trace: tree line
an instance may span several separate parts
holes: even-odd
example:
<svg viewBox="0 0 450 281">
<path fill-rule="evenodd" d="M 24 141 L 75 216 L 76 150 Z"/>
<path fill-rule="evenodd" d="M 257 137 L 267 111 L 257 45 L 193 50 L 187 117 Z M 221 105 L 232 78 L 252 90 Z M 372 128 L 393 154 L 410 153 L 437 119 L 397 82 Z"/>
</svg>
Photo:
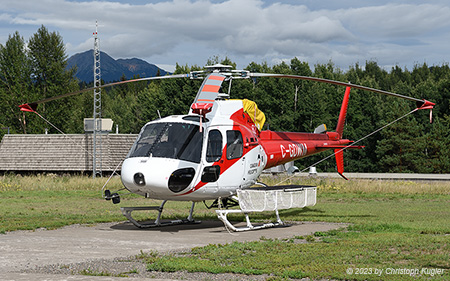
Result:
<svg viewBox="0 0 450 281">
<path fill-rule="evenodd" d="M 325 64 L 317 64 L 312 66 L 294 57 L 290 62 L 282 62 L 275 65 L 252 62 L 245 69 L 249 71 L 311 76 L 346 82 L 384 90 L 421 99 L 426 99 L 436 103 L 433 113 L 433 124 L 429 120 L 429 111 L 418 111 L 403 118 L 360 142 L 364 149 L 345 151 L 345 167 L 348 172 L 395 172 L 450 173 L 450 65 L 429 66 L 425 63 L 415 65 L 412 70 L 395 66 L 388 71 L 378 66 L 377 61 L 368 61 L 363 65 L 357 63 L 345 71 L 335 66 L 331 61 Z M 5 44 L 0 46 L 0 108 L 2 113 L 0 117 L 1 136 L 7 133 L 7 127 L 11 133 L 42 134 L 46 128 L 52 133 L 59 133 L 35 114 L 21 112 L 17 105 L 75 91 L 90 86 L 76 80 L 75 69 L 66 70 L 67 58 L 62 37 L 56 32 L 50 32 L 44 25 L 26 42 L 18 32 L 11 34 Z M 273 78 L 234 80 L 231 89 L 231 98 L 240 99 L 245 98 L 254 100 L 266 115 L 267 120 L 264 130 L 313 132 L 319 124 L 326 124 L 329 130 L 335 130 L 345 88 L 340 86 L 308 81 Z M 186 79 L 166 79 L 149 82 L 129 83 L 102 90 L 102 117 L 113 119 L 121 133 L 137 133 L 145 123 L 161 116 L 187 113 L 202 81 Z M 361 90 L 352 89 L 344 133 L 344 137 L 353 140 L 359 140 L 416 108 L 414 103 L 389 96 L 385 96 Z M 39 105 L 38 112 L 58 128 L 67 133 L 83 133 L 83 118 L 92 117 L 93 109 L 92 92 Z M 325 157 L 325 153 L 300 160 L 295 164 L 301 168 L 307 167 Z M 202 67 L 176 64 L 175 75 L 201 69 Z M 335 162 L 331 159 L 317 165 L 318 171 L 335 171 Z M 229 58 L 212 57 L 205 64 L 221 63 L 236 66 Z"/>
</svg>

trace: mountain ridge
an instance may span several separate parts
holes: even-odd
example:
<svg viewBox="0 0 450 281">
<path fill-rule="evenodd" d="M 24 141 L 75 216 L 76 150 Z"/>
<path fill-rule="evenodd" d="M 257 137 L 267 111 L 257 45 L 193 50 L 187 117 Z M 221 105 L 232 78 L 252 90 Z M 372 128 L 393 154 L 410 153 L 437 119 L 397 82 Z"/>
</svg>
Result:
<svg viewBox="0 0 450 281">
<path fill-rule="evenodd" d="M 106 83 L 120 80 L 124 76 L 128 79 L 139 76 L 140 77 L 151 77 L 159 75 L 166 75 L 168 72 L 139 58 L 123 59 L 115 59 L 104 52 L 100 52 L 101 75 L 101 79 Z M 66 68 L 69 69 L 75 66 L 78 68 L 75 75 L 80 81 L 88 84 L 94 81 L 93 67 L 94 63 L 93 49 L 84 52 L 75 54 L 68 58 Z"/>
</svg>

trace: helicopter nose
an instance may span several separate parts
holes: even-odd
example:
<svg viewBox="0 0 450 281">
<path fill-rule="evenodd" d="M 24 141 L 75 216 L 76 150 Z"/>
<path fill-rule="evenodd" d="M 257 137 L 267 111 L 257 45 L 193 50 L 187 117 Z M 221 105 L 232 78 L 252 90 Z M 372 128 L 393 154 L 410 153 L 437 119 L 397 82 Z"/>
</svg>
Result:
<svg viewBox="0 0 450 281">
<path fill-rule="evenodd" d="M 194 181 L 198 167 L 188 162 L 170 159 L 157 158 L 147 159 L 128 158 L 123 162 L 122 167 L 121 176 L 122 182 L 126 188 L 132 192 L 142 195 L 151 197 L 174 196 L 179 193 L 188 188 Z"/>
</svg>

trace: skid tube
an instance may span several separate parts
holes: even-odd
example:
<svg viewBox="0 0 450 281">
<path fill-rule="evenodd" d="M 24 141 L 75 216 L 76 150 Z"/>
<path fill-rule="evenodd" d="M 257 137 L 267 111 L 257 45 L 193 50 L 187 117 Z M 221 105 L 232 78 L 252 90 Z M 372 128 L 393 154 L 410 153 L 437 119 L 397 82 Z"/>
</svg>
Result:
<svg viewBox="0 0 450 281">
<path fill-rule="evenodd" d="M 162 222 L 161 219 L 163 208 L 167 200 L 164 200 L 159 207 L 157 206 L 130 207 L 121 207 L 122 214 L 134 225 L 139 228 L 149 228 L 175 225 L 200 223 L 200 221 L 195 221 L 193 218 L 193 213 L 195 202 L 192 202 L 192 204 L 188 218 L 184 219 Z M 133 211 L 147 211 L 152 210 L 158 211 L 158 216 L 154 222 L 147 223 L 143 223 L 136 220 L 131 215 Z"/>
<path fill-rule="evenodd" d="M 279 226 L 283 226 L 286 224 L 280 219 L 279 215 L 278 210 L 275 210 L 276 215 L 277 219 L 277 222 L 270 223 L 266 223 L 259 225 L 256 226 L 251 223 L 249 217 L 249 212 L 245 212 L 242 210 L 216 210 L 216 213 L 218 217 L 225 225 L 225 226 L 233 231 L 238 232 L 268 228 Z M 244 227 L 236 227 L 228 220 L 227 215 L 231 213 L 235 213 L 242 214 L 242 212 L 245 216 L 246 222 L 246 226 Z"/>
</svg>

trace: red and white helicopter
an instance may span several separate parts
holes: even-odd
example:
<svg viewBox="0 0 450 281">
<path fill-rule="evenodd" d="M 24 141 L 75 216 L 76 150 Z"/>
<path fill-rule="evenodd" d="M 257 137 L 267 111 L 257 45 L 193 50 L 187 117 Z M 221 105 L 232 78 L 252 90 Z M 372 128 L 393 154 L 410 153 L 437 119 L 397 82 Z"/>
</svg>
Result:
<svg viewBox="0 0 450 281">
<path fill-rule="evenodd" d="M 316 187 L 297 186 L 259 187 L 254 189 L 263 170 L 331 149 L 335 152 L 338 173 L 343 176 L 344 169 L 343 154 L 344 149 L 362 147 L 352 145 L 352 141 L 342 137 L 351 88 L 360 89 L 417 102 L 417 109 L 432 109 L 435 103 L 385 91 L 347 83 L 312 77 L 279 74 L 257 73 L 241 70 L 232 70 L 231 66 L 219 65 L 207 66 L 205 71 L 198 71 L 185 74 L 135 79 L 103 85 L 97 88 L 102 88 L 124 83 L 149 80 L 176 78 L 204 79 L 187 115 L 170 116 L 151 121 L 144 125 L 121 167 L 121 179 L 124 187 L 133 193 L 149 198 L 163 200 L 161 206 L 143 207 L 122 207 L 122 212 L 132 223 L 141 228 L 194 222 L 193 211 L 195 203 L 207 200 L 216 200 L 212 206 L 218 207 L 217 215 L 228 227 L 235 231 L 249 230 L 270 227 L 283 224 L 278 215 L 278 209 L 310 206 L 316 203 Z M 346 87 L 336 131 L 330 133 L 323 124 L 312 133 L 261 131 L 266 118 L 253 101 L 229 99 L 229 94 L 222 93 L 222 83 L 236 79 L 248 79 L 256 77 L 270 77 L 300 79 L 328 83 Z M 169 200 L 193 202 L 188 219 L 166 222 L 160 220 L 164 205 Z M 249 221 L 248 213 L 269 210 L 276 211 L 277 222 L 264 224 L 255 226 Z M 158 210 L 158 216 L 153 223 L 138 222 L 131 216 L 131 212 L 137 210 Z M 21 110 L 35 112 L 37 105 L 41 103 L 91 90 L 92 88 L 19 106 Z M 244 213 L 247 221 L 245 227 L 236 227 L 227 220 L 228 213 Z M 116 203 L 121 201 L 118 193 L 105 190 L 104 197 Z M 239 204 L 240 210 L 227 208 Z"/>
</svg>

